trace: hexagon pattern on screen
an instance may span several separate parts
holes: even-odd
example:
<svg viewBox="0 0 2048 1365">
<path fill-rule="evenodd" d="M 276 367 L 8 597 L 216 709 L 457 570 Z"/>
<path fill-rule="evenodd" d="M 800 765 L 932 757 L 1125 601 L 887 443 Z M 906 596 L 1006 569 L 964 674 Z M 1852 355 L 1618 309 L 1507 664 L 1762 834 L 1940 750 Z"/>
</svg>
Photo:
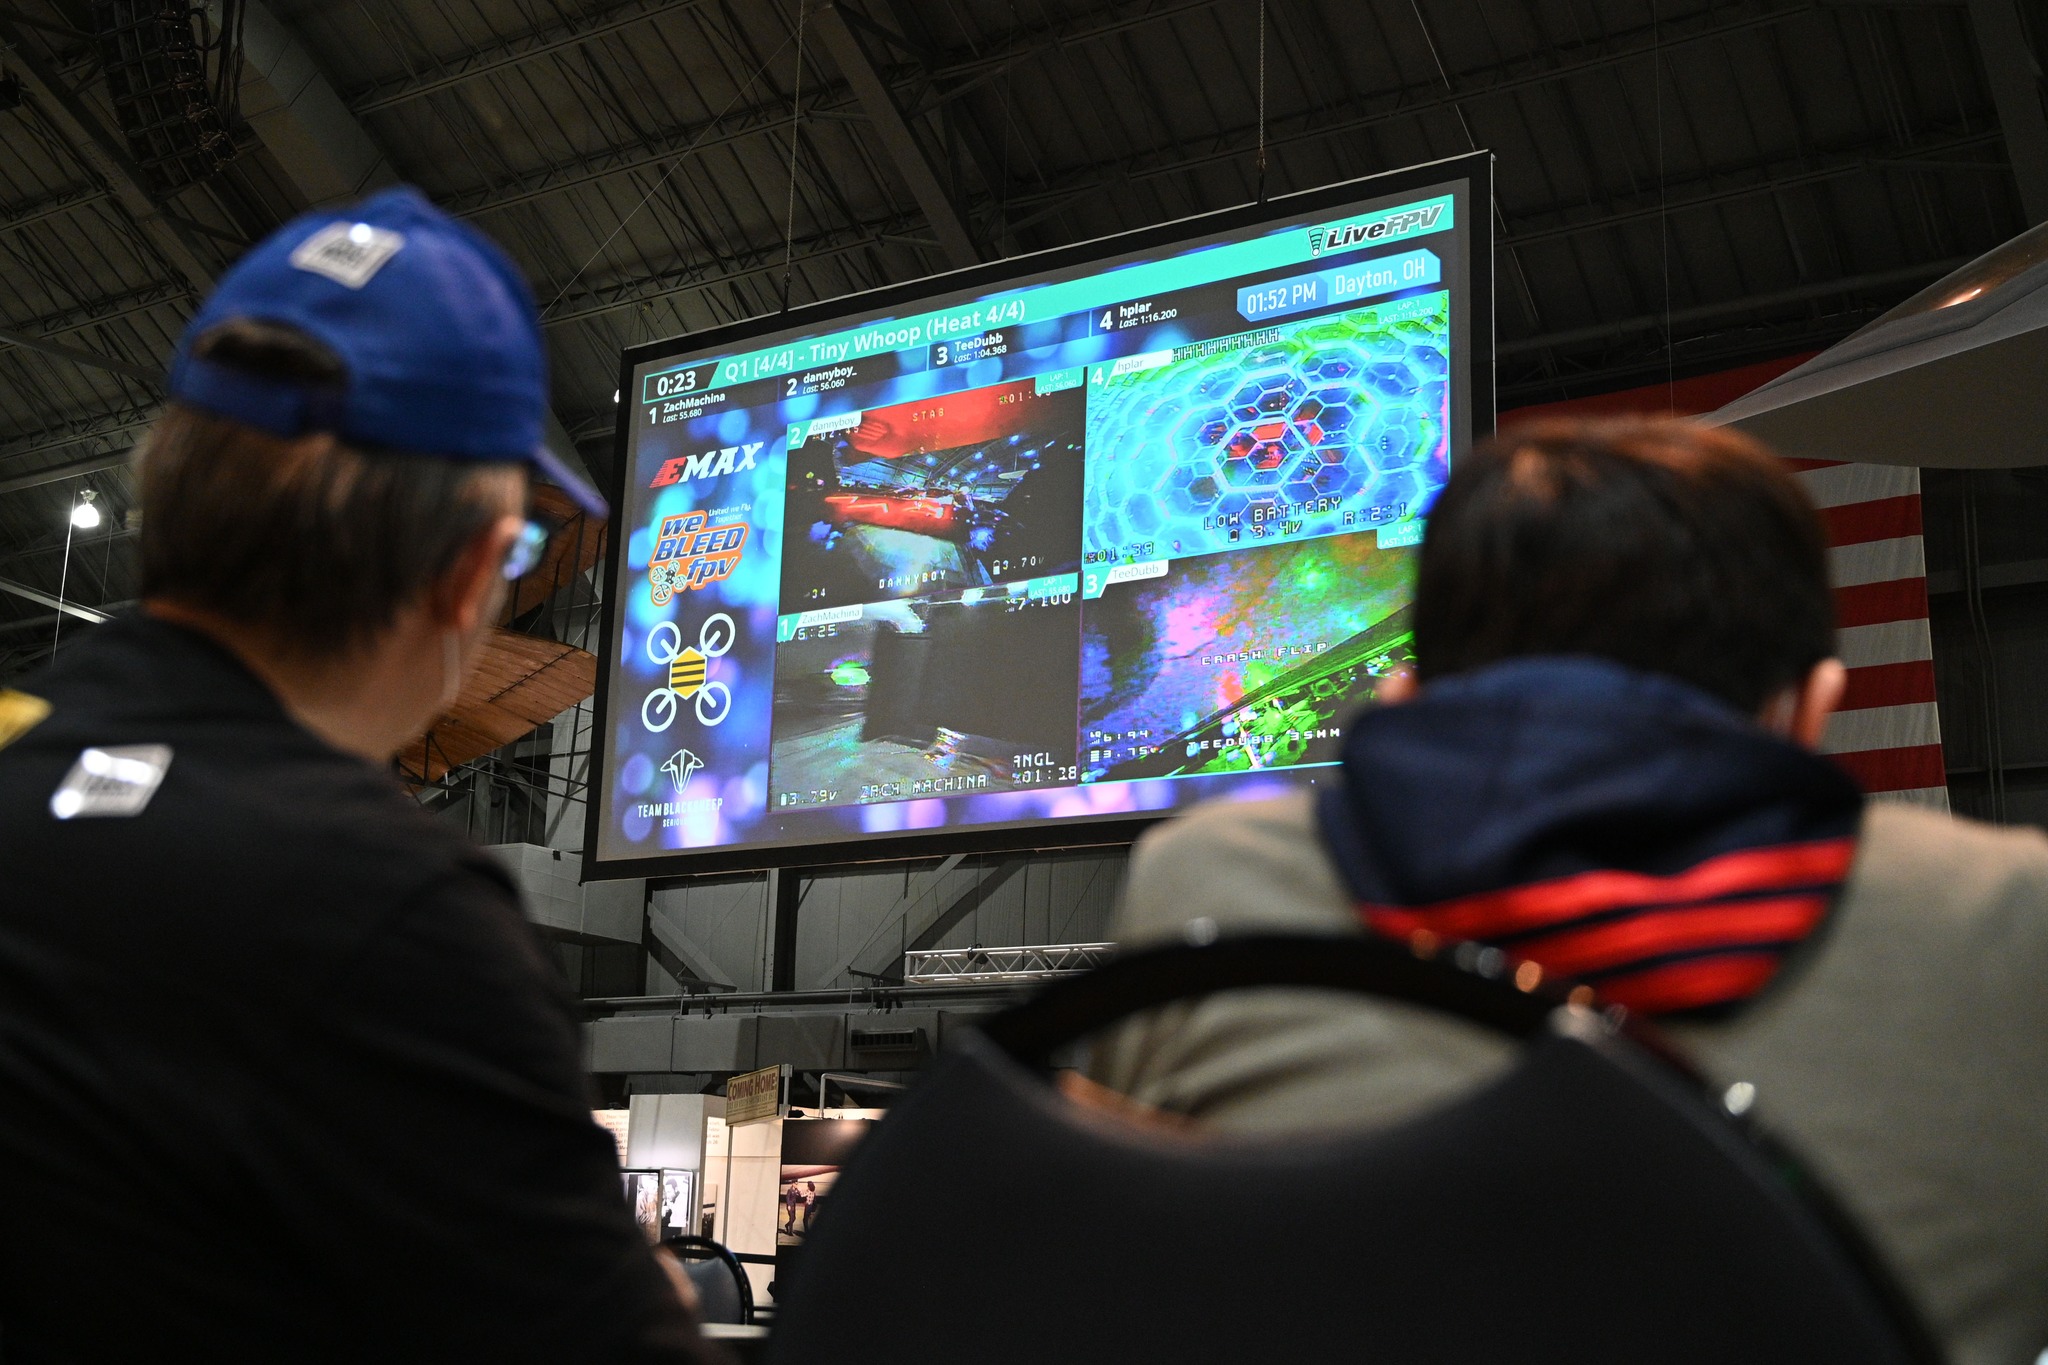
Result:
<svg viewBox="0 0 2048 1365">
<path fill-rule="evenodd" d="M 1084 550 L 1090 565 L 1165 560 L 1247 546 L 1373 529 L 1422 511 L 1446 478 L 1448 449 L 1448 295 L 1441 291 L 1180 348 L 1169 363 L 1117 376 L 1096 371 L 1089 388 Z"/>
</svg>

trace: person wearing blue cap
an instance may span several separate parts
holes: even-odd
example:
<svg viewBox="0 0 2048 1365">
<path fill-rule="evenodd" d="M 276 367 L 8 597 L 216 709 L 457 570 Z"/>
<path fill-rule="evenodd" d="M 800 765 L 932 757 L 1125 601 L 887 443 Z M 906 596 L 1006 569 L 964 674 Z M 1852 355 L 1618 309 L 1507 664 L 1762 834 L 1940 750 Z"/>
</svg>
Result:
<svg viewBox="0 0 2048 1365">
<path fill-rule="evenodd" d="M 187 328 L 170 373 L 171 400 L 139 454 L 142 605 L 69 644 L 51 669 L 0 695 L 0 1320 L 9 1360 L 145 1358 L 681 1362 L 706 1353 L 682 1292 L 621 1203 L 614 1140 L 592 1121 L 574 997 L 521 912 L 508 874 L 458 831 L 420 810 L 393 776 L 394 755 L 446 708 L 475 664 L 511 579 L 536 562 L 545 535 L 524 513 L 531 474 L 554 480 L 593 515 L 605 504 L 542 444 L 547 372 L 536 310 L 518 271 L 490 241 L 403 189 L 288 224 L 230 270 Z"/>
</svg>

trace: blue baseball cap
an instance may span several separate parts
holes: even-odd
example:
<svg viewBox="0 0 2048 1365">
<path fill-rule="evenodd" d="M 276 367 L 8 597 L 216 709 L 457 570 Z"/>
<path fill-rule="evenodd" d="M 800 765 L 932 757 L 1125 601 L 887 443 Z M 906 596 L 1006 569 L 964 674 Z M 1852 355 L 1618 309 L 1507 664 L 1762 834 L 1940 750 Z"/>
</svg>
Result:
<svg viewBox="0 0 2048 1365">
<path fill-rule="evenodd" d="M 350 209 L 314 211 L 292 221 L 250 250 L 223 277 L 184 331 L 168 380 L 174 399 L 283 438 L 327 430 L 348 441 L 459 461 L 524 463 L 562 488 L 593 517 L 608 514 L 604 498 L 544 445 L 543 422 L 549 399 L 545 348 L 532 295 L 518 269 L 490 239 L 431 205 L 415 188 L 401 186 L 381 192 Z M 327 386 L 269 379 L 193 356 L 194 340 L 217 324 L 242 318 L 295 327 L 331 348 L 347 368 L 342 384 Z"/>
</svg>

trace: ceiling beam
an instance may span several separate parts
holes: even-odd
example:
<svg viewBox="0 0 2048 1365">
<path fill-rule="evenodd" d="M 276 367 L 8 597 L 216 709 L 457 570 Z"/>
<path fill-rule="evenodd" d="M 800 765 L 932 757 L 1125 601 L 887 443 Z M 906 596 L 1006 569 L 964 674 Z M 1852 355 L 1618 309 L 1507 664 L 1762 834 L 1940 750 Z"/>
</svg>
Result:
<svg viewBox="0 0 2048 1365">
<path fill-rule="evenodd" d="M 969 915 L 981 907 L 1005 884 L 1028 867 L 1029 856 L 1017 856 L 1002 860 L 991 867 L 985 866 L 976 883 L 908 939 L 903 946 L 903 953 L 926 951 L 934 948 Z M 892 964 L 899 975 L 903 969 L 903 957 L 899 954 L 892 962 L 877 966 L 872 974 L 881 975 Z"/>
<path fill-rule="evenodd" d="M 497 185 L 440 200 L 452 212 L 475 217 L 687 155 L 694 156 L 753 137 L 777 135 L 790 126 L 790 101 L 778 96 L 700 122 L 655 139 L 637 139 L 515 177 Z M 1225 0 L 1125 0 L 1121 3 L 1099 5 L 1084 16 L 1026 29 L 1012 45 L 929 69 L 913 63 L 883 71 L 885 81 L 924 79 L 937 83 L 966 80 L 976 85 L 1020 62 L 1054 51 L 1110 37 L 1138 26 L 1216 7 Z M 847 89 L 835 86 L 817 92 L 802 113 L 803 119 L 861 119 L 861 103 Z M 968 88 L 956 83 L 933 103 L 943 103 Z"/>
<path fill-rule="evenodd" d="M 0 558 L 0 570 L 33 560 L 64 552 L 66 539 L 54 536 L 46 541 L 11 551 Z M 139 525 L 133 528 L 123 525 L 116 525 L 111 529 L 95 533 L 88 537 L 74 537 L 74 546 L 81 554 L 93 547 L 104 548 L 112 544 L 123 543 L 140 535 Z"/>
<path fill-rule="evenodd" d="M 50 195 L 15 209 L 0 211 L 0 234 L 11 233 L 58 215 L 109 198 L 107 191 L 96 186 L 86 185 Z"/>
<path fill-rule="evenodd" d="M 131 448 L 87 457 L 0 480 L 0 495 L 10 494 L 64 480 L 128 465 Z"/>
<path fill-rule="evenodd" d="M 99 623 L 109 619 L 105 613 L 75 604 L 9 579 L 0 578 L 0 592 L 4 592 L 89 622 Z"/>
<path fill-rule="evenodd" d="M 900 970 L 902 944 L 943 912 L 943 905 L 936 900 L 950 874 L 960 867 L 965 855 L 953 853 L 935 866 L 906 877 L 904 891 L 895 903 L 879 917 L 866 939 L 839 960 L 821 979 L 828 984 L 838 980 L 865 960 L 869 962 L 894 960 Z M 899 929 L 892 948 L 883 935 L 892 929 Z M 910 928 L 912 917 L 921 913 L 916 931 Z M 933 908 L 923 910 L 928 902 Z"/>
<path fill-rule="evenodd" d="M 549 327 L 599 316 L 685 293 L 702 293 L 760 274 L 781 269 L 785 258 L 785 243 L 775 243 L 718 256 L 686 267 L 635 278 L 614 285 L 565 296 L 543 314 L 543 325 Z M 921 214 L 901 214 L 891 218 L 853 224 L 797 239 L 788 258 L 794 265 L 814 264 L 870 247 L 885 239 L 925 225 Z"/>
<path fill-rule="evenodd" d="M 1895 149 L 1896 156 L 1878 157 L 1863 148 L 1785 171 L 1772 179 L 1736 186 L 1724 185 L 1730 171 L 1670 184 L 1665 204 L 1636 205 L 1595 218 L 1521 228 L 1522 214 L 1511 219 L 1504 242 L 1518 246 L 1582 234 L 1642 218 L 1719 204 L 1866 171 L 1913 168 L 1994 144 L 1996 135 L 1984 133 L 1934 139 Z M 546 313 L 545 324 L 550 327 L 608 314 L 639 304 L 687 293 L 702 293 L 774 268 L 782 260 L 783 244 L 776 243 L 696 262 L 689 266 L 569 294 Z M 794 260 L 799 264 L 821 262 L 920 227 L 918 215 L 902 216 L 834 229 L 797 239 Z M 1529 216 L 1541 219 L 1558 211 L 1545 209 Z M 1956 161 L 1955 169 L 1968 169 L 1972 163 Z"/>
<path fill-rule="evenodd" d="M 1503 245 L 1520 247 L 1626 223 L 1660 217 L 1866 173 L 1891 170 L 1979 170 L 2002 173 L 2006 167 L 1995 161 L 1972 162 L 1958 158 L 1960 153 L 1993 147 L 2001 140 L 1996 133 L 1986 132 L 1925 140 L 1902 147 L 1889 140 L 1857 150 L 1807 157 L 1779 166 L 1752 167 L 1743 172 L 1719 171 L 1669 184 L 1632 205 L 1612 204 L 1596 209 L 1594 214 L 1566 222 L 1513 228 L 1500 240 Z M 1515 215 L 1518 222 L 1549 216 L 1548 210 Z M 1721 183 L 1738 174 L 1762 176 L 1736 184 Z"/>
<path fill-rule="evenodd" d="M 77 27 L 66 23 L 56 22 L 30 14 L 13 5 L 0 5 L 0 15 L 24 26 L 51 33 L 77 41 L 90 42 L 96 37 L 90 30 Z M 61 10 L 63 5 L 52 6 Z"/>
<path fill-rule="evenodd" d="M 162 370 L 89 349 L 70 346 L 56 340 L 58 336 L 142 312 L 165 302 L 179 301 L 191 295 L 191 289 L 179 283 L 162 283 L 99 300 L 53 315 L 0 327 L 0 350 L 18 347 L 122 375 L 162 390 L 165 380 Z M 0 234 L 74 208 L 109 197 L 103 190 L 73 191 L 45 199 L 0 219 Z"/>
<path fill-rule="evenodd" d="M 1664 314 L 1645 314 L 1632 318 L 1546 333 L 1506 342 L 1496 347 L 1497 358 L 1508 359 L 1548 349 L 1609 340 L 1628 335 L 1684 326 L 1797 303 L 1870 290 L 1899 288 L 1934 280 L 1966 264 L 1972 257 L 1959 257 L 1896 269 L 1857 275 L 1787 289 L 1692 306 Z"/>
<path fill-rule="evenodd" d="M 378 112 L 598 39 L 653 18 L 699 8 L 707 0 L 630 0 L 598 11 L 541 26 L 515 38 L 478 49 L 431 72 L 366 85 L 348 93 L 347 104 L 358 117 Z M 1217 6 L 1227 0 L 1123 0 L 1119 3 L 1097 3 L 1085 16 L 1038 25 L 1019 33 L 1015 42 L 993 52 L 966 56 L 935 68 L 934 77 L 982 83 L 1020 62 L 1056 49 L 1101 39 L 1142 25 Z"/>
<path fill-rule="evenodd" d="M 1502 94 L 1656 54 L 1660 41 L 1666 51 L 1815 13 L 1812 4 L 1761 4 L 1753 0 L 1695 19 L 1641 26 L 1584 44 L 1461 74 L 1456 91 L 1446 94 L 1441 81 L 1424 82 L 1393 93 L 1391 107 L 1332 121 L 1318 112 L 1275 122 L 1269 128 L 1268 147 L 1345 137 L 1380 125 L 1443 110 L 1467 100 Z M 779 135 L 791 126 L 790 102 L 777 96 L 653 139 L 638 139 L 526 173 L 489 187 L 442 198 L 448 211 L 472 218 L 582 187 L 613 176 L 695 157 L 751 138 Z M 1156 147 L 1114 163 L 1072 168 L 1049 186 L 1007 199 L 1013 227 L 1025 210 L 1033 221 L 1107 184 L 1186 172 L 1251 153 L 1258 146 L 1258 126 L 1250 124 L 1222 133 L 1200 152 L 1185 154 L 1179 144 Z M 1010 63 L 1067 45 L 1112 35 L 1136 25 L 1215 6 L 1217 0 L 1126 4 L 1039 31 L 1006 49 L 927 72 L 913 65 L 883 73 L 886 81 L 926 77 L 938 84 L 956 73 L 999 73 Z M 821 92 L 801 114 L 805 120 L 836 117 L 863 109 L 859 99 L 843 92 Z"/>
<path fill-rule="evenodd" d="M 390 159 L 339 95 L 314 58 L 289 27 L 260 0 L 243 0 L 245 61 L 240 89 L 242 114 L 307 208 L 347 203 L 399 179 Z M 549 446 L 588 479 L 588 469 L 550 405 L 542 421 Z"/>
<path fill-rule="evenodd" d="M 1748 3 L 1714 6 L 1694 17 L 1646 24 L 1582 43 L 1558 47 L 1482 69 L 1453 74 L 1450 90 L 1440 78 L 1420 82 L 1377 98 L 1381 108 L 1335 116 L 1319 110 L 1269 122 L 1265 144 L 1269 151 L 1291 145 L 1355 136 L 1378 127 L 1455 109 L 1459 105 L 1622 65 L 1755 28 L 1772 26 L 1817 13 L 1812 4 Z M 1255 121 L 1219 134 L 1198 151 L 1185 151 L 1181 142 L 1163 143 L 1113 162 L 1072 168 L 1039 189 L 1008 198 L 1012 227 L 1022 226 L 1023 214 L 1035 220 L 1103 187 L 1190 172 L 1257 152 L 1260 129 Z"/>
<path fill-rule="evenodd" d="M 53 627 L 61 618 L 60 613 L 52 612 L 51 614 L 20 618 L 0 623 L 0 639 L 30 632 L 38 629 Z M 103 603 L 99 608 L 86 608 L 83 610 L 97 610 L 108 616 L 136 605 L 135 599 Z M 12 644 L 9 649 L 19 650 L 26 647 Z"/>
<path fill-rule="evenodd" d="M 47 338 L 84 329 L 144 312 L 161 304 L 181 301 L 191 296 L 191 290 L 176 283 L 160 283 L 125 293 L 98 298 L 75 308 L 33 319 L 24 319 L 8 324 L 12 330 Z"/>
<path fill-rule="evenodd" d="M 17 479 L 27 480 L 27 486 L 76 473 L 89 472 L 83 462 L 108 456 L 124 456 L 135 443 L 135 437 L 157 419 L 161 407 L 153 401 L 110 412 L 102 412 L 16 436 L 0 442 L 0 464 L 18 469 L 22 461 L 49 455 L 71 446 L 86 445 L 91 448 L 78 454 L 71 463 L 48 466 L 43 470 L 16 474 L 0 471 L 0 490 L 12 486 Z"/>
<path fill-rule="evenodd" d="M 2048 220 L 2048 113 L 2044 113 L 2041 74 L 2017 0 L 1968 0 L 1968 11 L 1989 89 L 1997 111 L 2026 221 L 2032 226 Z"/>
<path fill-rule="evenodd" d="M 53 612 L 47 615 L 20 618 L 0 623 L 0 639 L 41 628 L 52 627 L 60 618 L 59 614 Z"/>
<path fill-rule="evenodd" d="M 702 154 L 747 139 L 788 129 L 791 120 L 789 100 L 777 97 L 689 126 L 662 138 L 638 140 L 520 175 L 481 190 L 444 196 L 439 202 L 452 213 L 474 217 L 586 185 L 616 175 Z M 859 107 L 850 96 L 840 96 L 836 102 L 815 103 L 801 112 L 805 118 L 817 118 Z"/>
<path fill-rule="evenodd" d="M 347 107 L 358 117 L 379 112 L 593 40 L 662 15 L 674 15 L 699 7 L 706 0 L 627 0 L 591 14 L 576 16 L 538 27 L 518 37 L 485 47 L 421 76 L 410 76 L 358 88 L 347 96 Z"/>
<path fill-rule="evenodd" d="M 934 104 L 950 102 L 1026 62 L 1048 53 L 1106 39 L 1139 27 L 1220 7 L 1229 0 L 1133 0 L 1120 4 L 1097 4 L 1071 18 L 1041 24 L 1018 33 L 1013 42 L 1002 48 L 934 66 L 929 75 L 945 89 L 934 97 Z"/>
<path fill-rule="evenodd" d="M 935 235 L 950 265 L 957 269 L 978 263 L 982 258 L 963 217 L 895 99 L 891 89 L 860 42 L 838 4 L 828 3 L 817 12 L 815 20 L 821 39 L 854 92 L 891 161 L 906 182 Z"/>
<path fill-rule="evenodd" d="M 1503 415 L 1521 407 L 1614 392 L 1621 389 L 1664 383 L 1671 375 L 1688 376 L 1824 349 L 1863 325 L 1890 306 L 1881 295 L 1865 303 L 1846 302 L 1790 324 L 1783 321 L 1743 321 L 1731 327 L 1696 331 L 1675 340 L 1668 356 L 1659 336 L 1640 332 L 1632 346 L 1610 348 L 1597 356 L 1574 353 L 1571 365 L 1557 365 L 1531 357 L 1501 368 L 1498 380 L 1498 408 Z"/>
<path fill-rule="evenodd" d="M 165 213 L 144 184 L 143 177 L 122 146 L 33 44 L 26 41 L 21 27 L 12 19 L 0 16 L 0 46 L 6 49 L 8 66 L 34 100 L 36 109 L 52 126 L 84 168 L 106 187 L 160 256 L 198 292 L 210 290 L 214 275 L 193 235 Z"/>
<path fill-rule="evenodd" d="M 135 364 L 26 333 L 0 329 L 0 343 L 33 351 L 84 366 L 98 368 L 133 379 L 161 390 L 166 382 L 162 370 Z"/>
</svg>

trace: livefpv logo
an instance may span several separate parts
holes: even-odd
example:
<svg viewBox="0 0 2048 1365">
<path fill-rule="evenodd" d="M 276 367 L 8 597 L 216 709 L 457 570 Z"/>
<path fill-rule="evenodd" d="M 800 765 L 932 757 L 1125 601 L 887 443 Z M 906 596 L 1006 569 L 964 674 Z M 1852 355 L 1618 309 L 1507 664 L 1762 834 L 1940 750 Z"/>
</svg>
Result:
<svg viewBox="0 0 2048 1365">
<path fill-rule="evenodd" d="M 1433 230 L 1443 213 L 1447 203 L 1439 201 L 1393 211 L 1377 217 L 1316 226 L 1308 230 L 1311 257 L 1344 251 L 1361 245 L 1397 238 L 1415 232 Z"/>
</svg>

